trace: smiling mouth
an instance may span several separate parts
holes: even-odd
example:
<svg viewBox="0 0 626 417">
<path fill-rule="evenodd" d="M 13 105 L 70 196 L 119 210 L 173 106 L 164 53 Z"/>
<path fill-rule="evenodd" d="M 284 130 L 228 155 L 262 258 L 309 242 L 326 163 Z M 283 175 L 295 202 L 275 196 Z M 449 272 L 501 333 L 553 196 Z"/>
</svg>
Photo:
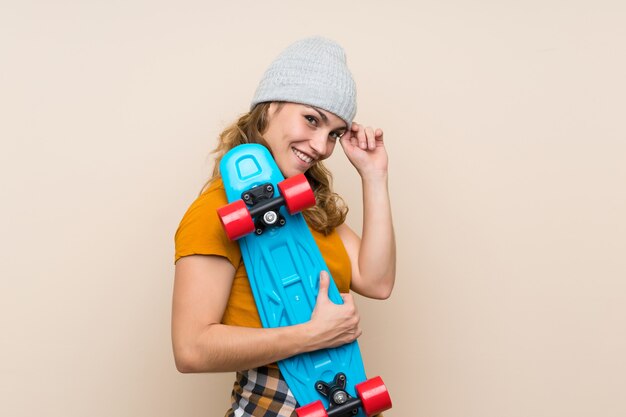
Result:
<svg viewBox="0 0 626 417">
<path fill-rule="evenodd" d="M 310 164 L 313 160 L 313 158 L 296 149 L 297 148 L 292 148 L 292 150 L 297 157 L 304 162 L 308 164 Z"/>
</svg>

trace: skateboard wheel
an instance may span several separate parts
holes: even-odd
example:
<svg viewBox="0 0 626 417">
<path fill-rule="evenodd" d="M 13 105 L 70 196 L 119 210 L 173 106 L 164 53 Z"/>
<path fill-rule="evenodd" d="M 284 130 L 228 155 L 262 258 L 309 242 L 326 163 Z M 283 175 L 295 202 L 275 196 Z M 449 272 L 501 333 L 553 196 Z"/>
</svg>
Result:
<svg viewBox="0 0 626 417">
<path fill-rule="evenodd" d="M 328 417 L 327 413 L 322 402 L 318 400 L 312 403 L 296 409 L 296 413 L 298 417 Z"/>
<path fill-rule="evenodd" d="M 355 389 L 362 403 L 363 410 L 368 417 L 379 413 L 392 407 L 392 402 L 386 387 L 383 382 L 382 378 L 377 376 L 359 384 L 355 385 Z"/>
<path fill-rule="evenodd" d="M 217 210 L 218 215 L 225 231 L 230 240 L 236 240 L 255 230 L 254 223 L 245 203 L 241 199 L 232 203 L 222 207 Z"/>
<path fill-rule="evenodd" d="M 314 193 L 304 174 L 299 174 L 297 175 L 286 179 L 277 184 L 281 194 L 285 200 L 285 204 L 287 209 L 290 214 L 294 214 L 299 212 L 316 204 Z"/>
</svg>

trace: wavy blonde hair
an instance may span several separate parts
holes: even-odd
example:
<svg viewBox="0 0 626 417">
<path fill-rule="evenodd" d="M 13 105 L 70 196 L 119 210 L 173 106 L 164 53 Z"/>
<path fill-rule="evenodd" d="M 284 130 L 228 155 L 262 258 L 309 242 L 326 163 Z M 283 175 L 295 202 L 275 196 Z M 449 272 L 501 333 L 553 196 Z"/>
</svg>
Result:
<svg viewBox="0 0 626 417">
<path fill-rule="evenodd" d="M 319 232 L 327 235 L 344 222 L 349 209 L 342 198 L 332 190 L 332 173 L 320 162 L 318 162 L 304 173 L 314 192 L 317 204 L 302 213 L 310 227 Z M 219 144 L 211 153 L 215 154 L 215 163 L 211 177 L 203 187 L 201 193 L 205 191 L 213 181 L 220 177 L 219 164 L 223 156 L 231 149 L 241 144 L 250 143 L 259 143 L 269 148 L 263 136 L 269 122 L 268 112 L 271 102 L 257 104 L 250 112 L 242 115 L 239 119 L 224 130 L 219 136 Z M 278 112 L 285 103 L 278 103 Z"/>
</svg>

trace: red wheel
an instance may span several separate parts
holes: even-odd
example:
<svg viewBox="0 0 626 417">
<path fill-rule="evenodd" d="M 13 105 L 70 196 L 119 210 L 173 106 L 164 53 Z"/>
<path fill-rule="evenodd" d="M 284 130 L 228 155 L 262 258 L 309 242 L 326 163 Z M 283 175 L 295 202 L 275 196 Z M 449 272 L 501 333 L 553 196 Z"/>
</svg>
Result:
<svg viewBox="0 0 626 417">
<path fill-rule="evenodd" d="M 363 409 L 368 417 L 379 413 L 392 407 L 392 402 L 386 387 L 381 378 L 377 376 L 371 379 L 365 381 L 359 384 L 355 385 L 355 389 L 363 405 Z"/>
<path fill-rule="evenodd" d="M 326 417 L 328 416 L 322 402 L 318 400 L 312 403 L 296 409 L 296 413 L 298 417 Z"/>
<path fill-rule="evenodd" d="M 218 215 L 225 231 L 230 240 L 236 240 L 253 231 L 254 231 L 255 227 L 246 205 L 241 199 L 232 203 L 222 207 L 217 210 Z"/>
<path fill-rule="evenodd" d="M 295 214 L 307 208 L 315 205 L 316 203 L 314 194 L 304 174 L 299 174 L 284 180 L 277 184 L 281 194 L 284 198 L 287 209 L 290 214 Z"/>
</svg>

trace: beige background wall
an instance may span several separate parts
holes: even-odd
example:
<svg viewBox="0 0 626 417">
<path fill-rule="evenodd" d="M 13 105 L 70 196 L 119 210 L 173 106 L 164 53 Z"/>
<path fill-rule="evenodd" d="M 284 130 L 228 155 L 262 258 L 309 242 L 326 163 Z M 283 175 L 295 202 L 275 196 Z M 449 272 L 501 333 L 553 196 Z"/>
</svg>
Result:
<svg viewBox="0 0 626 417">
<path fill-rule="evenodd" d="M 396 291 L 388 302 L 360 301 L 365 333 L 361 344 L 370 373 L 384 375 L 396 405 L 387 416 L 461 417 L 624 416 L 626 377 L 626 161 L 626 56 L 626 8 L 621 1 L 334 2 L 222 1 L 5 1 L 0 2 L 0 225 L 2 233 L 0 295 L 0 416 L 220 416 L 227 407 L 232 375 L 180 375 L 175 370 L 170 349 L 169 322 L 173 267 L 173 234 L 180 218 L 208 175 L 216 134 L 245 109 L 264 68 L 283 47 L 302 36 L 321 34 L 342 42 L 359 87 L 359 121 L 384 127 L 392 165 L 391 186 L 399 252 Z M 360 229 L 358 179 L 339 149 L 330 162 L 336 174 L 336 186 L 352 207 L 350 225 Z"/>
</svg>

